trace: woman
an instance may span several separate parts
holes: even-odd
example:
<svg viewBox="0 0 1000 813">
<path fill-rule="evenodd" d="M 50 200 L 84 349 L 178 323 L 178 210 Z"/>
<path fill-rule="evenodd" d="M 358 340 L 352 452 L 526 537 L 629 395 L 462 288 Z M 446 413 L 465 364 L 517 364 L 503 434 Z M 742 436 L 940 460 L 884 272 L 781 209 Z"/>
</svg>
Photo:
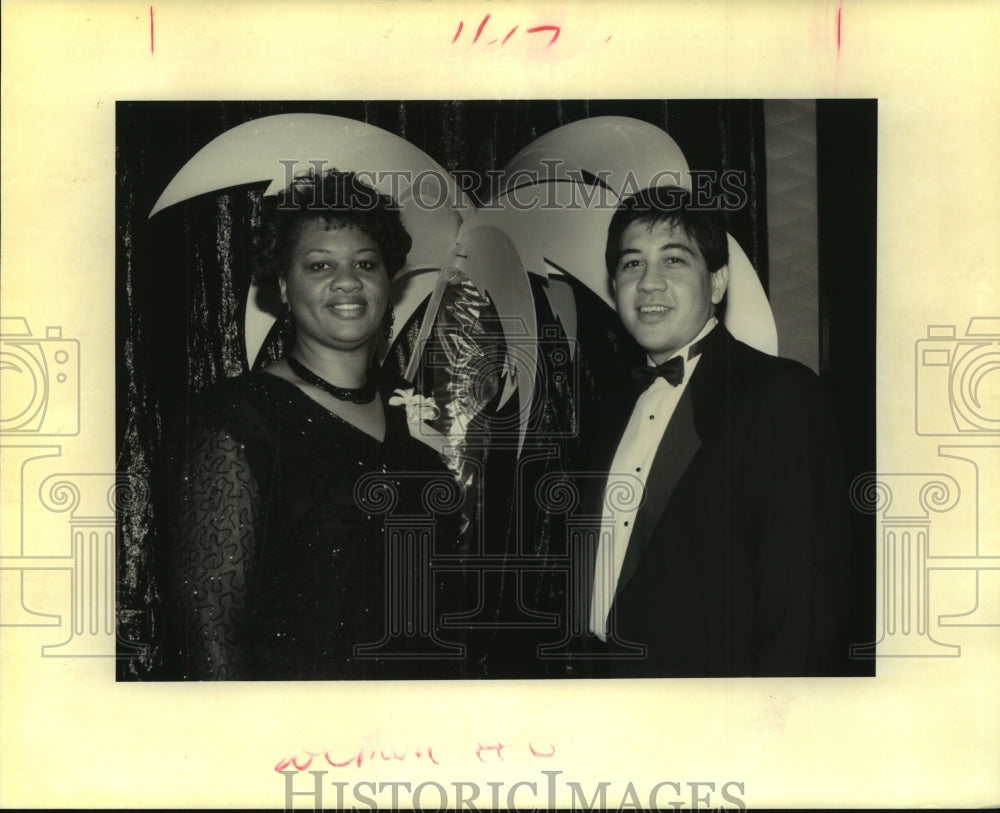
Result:
<svg viewBox="0 0 1000 813">
<path fill-rule="evenodd" d="M 178 492 L 172 543 L 172 582 L 181 633 L 177 649 L 183 678 L 226 679 L 307 679 L 406 676 L 404 667 L 420 666 L 420 660 L 384 659 L 355 649 L 384 639 L 388 603 L 386 549 L 382 496 L 396 494 L 393 516 L 434 517 L 422 496 L 429 481 L 447 485 L 447 473 L 436 453 L 409 435 L 406 409 L 388 403 L 403 381 L 378 372 L 375 356 L 377 341 L 391 332 L 390 279 L 403 265 L 411 243 L 394 204 L 347 172 L 301 178 L 272 203 L 265 224 L 258 284 L 276 283 L 293 331 L 285 356 L 270 366 L 218 384 L 199 396 L 187 432 L 183 487 Z M 438 537 L 437 551 L 448 542 Z"/>
</svg>

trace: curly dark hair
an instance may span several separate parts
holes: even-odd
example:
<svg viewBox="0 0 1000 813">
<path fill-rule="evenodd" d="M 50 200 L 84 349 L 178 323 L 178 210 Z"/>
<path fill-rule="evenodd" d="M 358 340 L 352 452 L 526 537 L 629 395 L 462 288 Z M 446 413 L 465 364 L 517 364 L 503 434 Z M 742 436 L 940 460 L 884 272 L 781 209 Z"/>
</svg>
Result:
<svg viewBox="0 0 1000 813">
<path fill-rule="evenodd" d="M 352 225 L 368 235 L 379 247 L 390 279 L 403 267 L 412 244 L 411 238 L 403 226 L 399 207 L 391 197 L 381 194 L 360 180 L 354 173 L 330 170 L 318 175 L 313 171 L 298 177 L 278 195 L 263 200 L 261 231 L 256 242 L 257 260 L 253 278 L 261 286 L 276 286 L 278 279 L 287 273 L 294 248 L 303 230 L 318 219 L 331 226 Z"/>
</svg>

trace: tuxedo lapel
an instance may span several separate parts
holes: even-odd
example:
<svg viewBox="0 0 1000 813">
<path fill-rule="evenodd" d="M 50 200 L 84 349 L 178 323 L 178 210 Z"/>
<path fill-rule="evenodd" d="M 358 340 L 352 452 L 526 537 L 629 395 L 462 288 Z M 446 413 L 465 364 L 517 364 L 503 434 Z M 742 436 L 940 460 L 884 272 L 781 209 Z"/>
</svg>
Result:
<svg viewBox="0 0 1000 813">
<path fill-rule="evenodd" d="M 666 429 L 653 461 L 646 483 L 646 498 L 635 519 L 635 526 L 631 535 L 616 590 L 616 596 L 636 572 L 642 557 L 650 543 L 655 529 L 669 501 L 678 482 L 701 445 L 695 426 L 692 393 L 693 379 L 682 395 Z"/>
<path fill-rule="evenodd" d="M 616 591 L 616 596 L 635 574 L 677 485 L 701 446 L 703 437 L 712 435 L 721 413 L 725 408 L 727 387 L 726 381 L 730 371 L 730 351 L 733 341 L 723 325 L 718 324 L 705 339 L 700 359 L 669 423 L 654 458 L 646 485 L 646 500 L 637 515 Z"/>
</svg>

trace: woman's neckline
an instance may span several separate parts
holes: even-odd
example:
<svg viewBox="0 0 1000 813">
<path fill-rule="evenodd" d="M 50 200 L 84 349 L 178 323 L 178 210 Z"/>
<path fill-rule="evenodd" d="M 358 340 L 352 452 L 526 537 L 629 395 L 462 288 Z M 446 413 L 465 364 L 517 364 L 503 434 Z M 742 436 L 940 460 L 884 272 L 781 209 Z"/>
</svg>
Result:
<svg viewBox="0 0 1000 813">
<path fill-rule="evenodd" d="M 294 391 L 299 398 L 303 399 L 314 407 L 319 412 L 324 415 L 329 416 L 337 422 L 351 429 L 377 444 L 384 445 L 389 434 L 389 428 L 390 418 L 381 395 L 380 389 L 376 387 L 375 398 L 383 402 L 383 412 L 385 416 L 383 436 L 380 438 L 357 425 L 338 413 L 331 410 L 305 392 L 294 382 L 273 372 L 269 372 L 267 368 L 251 371 L 251 373 L 262 377 L 264 381 L 277 381 L 287 389 Z"/>
<path fill-rule="evenodd" d="M 359 387 L 345 387 L 337 385 L 324 378 L 303 362 L 289 354 L 283 359 L 290 370 L 301 380 L 329 394 L 338 400 L 362 405 L 371 403 L 378 393 L 377 388 L 377 376 L 373 367 L 369 366 L 364 383 Z"/>
</svg>

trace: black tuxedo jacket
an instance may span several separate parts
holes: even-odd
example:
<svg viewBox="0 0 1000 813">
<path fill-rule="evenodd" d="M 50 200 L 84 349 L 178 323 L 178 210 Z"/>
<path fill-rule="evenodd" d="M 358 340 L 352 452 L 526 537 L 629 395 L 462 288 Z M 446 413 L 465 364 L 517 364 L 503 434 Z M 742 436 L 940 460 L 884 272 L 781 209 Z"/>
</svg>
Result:
<svg viewBox="0 0 1000 813">
<path fill-rule="evenodd" d="M 849 540 L 847 526 L 847 489 L 842 477 L 837 432 L 818 379 L 812 371 L 796 362 L 768 356 L 737 341 L 719 324 L 706 339 L 701 358 L 668 425 L 647 478 L 645 499 L 637 515 L 612 608 L 608 644 L 595 640 L 596 676 L 645 676 L 836 675 L 844 672 L 848 644 L 844 630 L 849 604 Z M 635 392 L 612 395 L 604 404 L 595 461 L 607 472 L 635 402 Z"/>
</svg>

